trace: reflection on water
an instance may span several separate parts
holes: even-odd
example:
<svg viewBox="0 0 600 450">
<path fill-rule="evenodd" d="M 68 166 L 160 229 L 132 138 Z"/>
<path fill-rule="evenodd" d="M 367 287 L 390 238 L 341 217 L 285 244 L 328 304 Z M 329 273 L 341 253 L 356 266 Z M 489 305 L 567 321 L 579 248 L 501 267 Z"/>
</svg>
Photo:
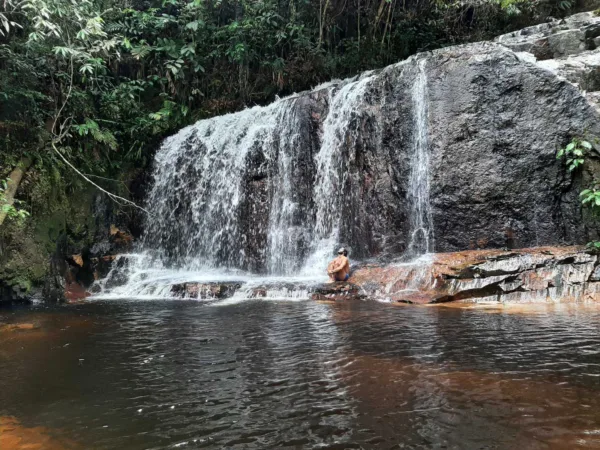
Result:
<svg viewBox="0 0 600 450">
<path fill-rule="evenodd" d="M 418 307 L 394 308 L 374 303 L 253 302 L 217 307 L 188 302 L 131 302 L 121 301 L 61 307 L 0 311 L 0 448 L 99 449 L 228 448 L 244 449 L 283 448 L 354 448 L 549 449 L 600 448 L 600 410 L 599 307 L 537 307 L 527 312 L 505 309 Z"/>
</svg>

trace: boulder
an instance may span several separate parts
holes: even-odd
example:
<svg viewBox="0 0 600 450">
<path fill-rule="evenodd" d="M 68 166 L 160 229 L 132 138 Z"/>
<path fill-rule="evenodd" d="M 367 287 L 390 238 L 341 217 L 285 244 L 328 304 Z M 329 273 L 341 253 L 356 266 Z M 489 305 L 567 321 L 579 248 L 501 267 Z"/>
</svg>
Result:
<svg viewBox="0 0 600 450">
<path fill-rule="evenodd" d="M 175 297 L 199 299 L 222 299 L 231 297 L 241 287 L 241 283 L 231 282 L 219 283 L 221 282 L 201 283 L 192 282 L 188 283 L 176 284 L 171 287 L 171 292 Z"/>
<path fill-rule="evenodd" d="M 325 301 L 336 301 L 359 300 L 365 299 L 365 295 L 361 293 L 360 289 L 356 284 L 345 282 L 337 282 L 333 283 L 328 283 L 313 288 L 310 297 L 312 300 Z"/>
<path fill-rule="evenodd" d="M 516 52 L 527 52 L 533 54 L 537 59 L 542 60 L 558 58 L 579 53 L 597 48 L 597 40 L 600 35 L 600 17 L 593 12 L 585 12 L 562 19 L 552 21 L 520 30 L 497 37 L 495 41 L 507 47 Z"/>
</svg>

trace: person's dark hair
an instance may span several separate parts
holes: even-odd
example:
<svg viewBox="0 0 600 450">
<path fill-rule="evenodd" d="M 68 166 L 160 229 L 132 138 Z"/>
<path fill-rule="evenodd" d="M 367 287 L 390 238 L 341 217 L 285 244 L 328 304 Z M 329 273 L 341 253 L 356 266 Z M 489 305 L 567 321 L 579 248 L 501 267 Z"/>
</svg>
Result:
<svg viewBox="0 0 600 450">
<path fill-rule="evenodd" d="M 348 255 L 348 251 L 346 250 L 345 249 L 343 253 L 346 258 Z"/>
</svg>

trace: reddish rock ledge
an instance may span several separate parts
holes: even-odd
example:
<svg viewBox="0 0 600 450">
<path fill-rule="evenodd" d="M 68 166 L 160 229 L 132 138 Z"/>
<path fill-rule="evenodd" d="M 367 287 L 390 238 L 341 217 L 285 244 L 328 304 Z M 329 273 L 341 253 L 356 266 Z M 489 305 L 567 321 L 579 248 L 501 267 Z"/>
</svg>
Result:
<svg viewBox="0 0 600 450">
<path fill-rule="evenodd" d="M 541 247 L 509 251 L 493 250 L 469 251 L 435 254 L 429 262 L 417 264 L 402 264 L 383 266 L 367 265 L 356 270 L 351 277 L 352 283 L 359 287 L 364 295 L 396 302 L 424 304 L 458 301 L 515 302 L 544 302 L 551 301 L 572 302 L 600 300 L 600 268 L 597 256 L 580 247 Z"/>
</svg>

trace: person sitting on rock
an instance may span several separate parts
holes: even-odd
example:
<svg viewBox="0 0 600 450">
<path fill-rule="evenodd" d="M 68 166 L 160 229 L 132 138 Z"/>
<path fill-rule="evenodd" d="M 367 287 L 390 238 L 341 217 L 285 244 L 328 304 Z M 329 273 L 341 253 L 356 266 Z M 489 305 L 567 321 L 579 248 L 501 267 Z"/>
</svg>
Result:
<svg viewBox="0 0 600 450">
<path fill-rule="evenodd" d="M 332 261 L 328 264 L 327 272 L 329 276 L 331 281 L 347 281 L 350 276 L 350 265 L 348 257 L 348 251 L 343 247 L 338 250 L 338 256 Z"/>
</svg>

